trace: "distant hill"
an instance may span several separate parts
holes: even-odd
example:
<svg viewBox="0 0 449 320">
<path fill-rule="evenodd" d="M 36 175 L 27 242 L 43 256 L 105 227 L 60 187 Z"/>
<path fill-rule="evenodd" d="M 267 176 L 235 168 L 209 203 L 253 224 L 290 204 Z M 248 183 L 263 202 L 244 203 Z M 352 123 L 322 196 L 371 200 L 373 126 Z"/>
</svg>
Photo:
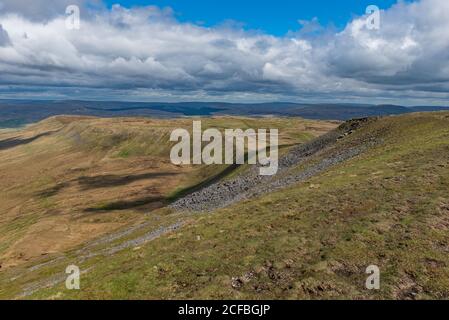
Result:
<svg viewBox="0 0 449 320">
<path fill-rule="evenodd" d="M 449 110 L 449 107 L 436 107 L 426 106 L 408 107 L 393 105 L 336 104 L 321 104 L 273 103 L 248 104 L 234 103 L 203 102 L 157 103 L 102 101 L 43 101 L 21 100 L 0 100 L 0 128 L 6 128 L 17 127 L 42 120 L 51 116 L 62 115 L 79 115 L 105 117 L 121 117 L 136 116 L 162 118 L 173 118 L 187 116 L 231 115 L 236 116 L 266 116 L 270 115 L 283 116 L 294 116 L 318 120 L 343 120 L 371 116 L 393 115 L 417 112 Z"/>
</svg>

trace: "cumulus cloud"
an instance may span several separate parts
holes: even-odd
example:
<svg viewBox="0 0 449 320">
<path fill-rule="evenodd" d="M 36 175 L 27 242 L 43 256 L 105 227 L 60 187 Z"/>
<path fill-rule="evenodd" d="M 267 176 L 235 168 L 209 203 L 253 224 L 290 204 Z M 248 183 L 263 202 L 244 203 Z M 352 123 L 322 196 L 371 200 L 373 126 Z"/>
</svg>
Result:
<svg viewBox="0 0 449 320">
<path fill-rule="evenodd" d="M 34 1 L 26 0 L 0 0 L 0 12 L 5 13 L 16 13 L 35 21 L 47 20 L 59 16 L 64 13 L 67 6 L 72 5 L 76 5 L 84 9 L 89 10 L 103 8 L 101 0 L 32 0 Z"/>
<path fill-rule="evenodd" d="M 2 25 L 0 23 L 0 47 L 7 46 L 11 44 L 9 36 L 6 30 L 4 30 Z"/>
<path fill-rule="evenodd" d="M 449 81 L 449 63 L 449 21 L 446 17 L 449 13 L 449 2 L 438 0 L 424 0 L 410 4 L 401 3 L 389 10 L 383 12 L 381 28 L 376 33 L 366 29 L 363 20 L 355 20 L 341 33 L 337 35 L 328 50 L 329 56 L 330 72 L 342 77 L 350 77 L 364 82 L 389 85 L 417 85 Z"/>
<path fill-rule="evenodd" d="M 49 6 L 50 1 L 40 0 L 32 2 L 0 0 L 3 8 L 0 12 L 0 77 L 0 87 L 14 88 L 14 94 L 34 92 L 37 87 L 54 95 L 76 96 L 80 93 L 88 97 L 138 97 L 149 100 L 162 98 L 196 100 L 279 100 L 386 101 L 405 101 L 444 104 L 449 95 L 449 2 L 445 0 L 422 0 L 411 3 L 399 3 L 381 14 L 380 30 L 369 30 L 366 26 L 366 16 L 357 17 L 340 32 L 319 25 L 318 20 L 300 21 L 304 29 L 280 37 L 244 30 L 226 25 L 209 28 L 177 21 L 171 9 L 151 6 L 128 9 L 115 4 L 111 9 L 101 8 L 98 2 L 77 1 L 82 9 L 81 30 L 68 30 L 65 26 L 65 5 L 75 1 L 58 1 L 58 5 Z M 0 90 L 0 96 L 5 96 L 8 90 Z"/>
</svg>

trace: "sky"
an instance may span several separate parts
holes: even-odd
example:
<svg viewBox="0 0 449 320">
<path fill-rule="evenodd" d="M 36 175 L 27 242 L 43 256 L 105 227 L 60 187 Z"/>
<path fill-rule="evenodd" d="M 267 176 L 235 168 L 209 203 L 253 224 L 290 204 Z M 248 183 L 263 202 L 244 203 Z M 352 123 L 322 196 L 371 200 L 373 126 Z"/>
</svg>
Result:
<svg viewBox="0 0 449 320">
<path fill-rule="evenodd" d="M 449 105 L 449 0 L 397 0 L 316 0 L 312 1 L 290 0 L 263 1 L 245 0 L 155 0 L 151 1 L 133 0 L 122 1 L 96 0 L 0 0 L 0 99 L 80 99 L 91 100 L 268 102 L 272 101 L 393 104 L 412 105 Z M 80 10 L 80 29 L 73 28 L 73 16 L 67 17 L 66 7 L 75 4 Z M 378 14 L 366 10 L 372 3 L 381 10 Z"/>
<path fill-rule="evenodd" d="M 179 21 L 196 23 L 206 26 L 216 26 L 228 21 L 235 21 L 243 25 L 245 29 L 259 30 L 277 36 L 282 36 L 291 30 L 297 30 L 299 26 L 298 20 L 312 20 L 316 16 L 323 25 L 333 24 L 338 28 L 343 28 L 350 19 L 365 12 L 366 7 L 374 3 L 380 8 L 387 8 L 396 3 L 396 0 L 343 0 L 337 1 L 333 0 L 323 1 L 279 0 L 196 0 L 158 0 L 154 1 L 140 0 L 129 0 L 120 2 L 124 7 L 131 8 L 135 6 L 152 4 L 161 7 L 171 7 Z M 107 0 L 106 5 L 110 7 L 117 2 Z"/>
</svg>

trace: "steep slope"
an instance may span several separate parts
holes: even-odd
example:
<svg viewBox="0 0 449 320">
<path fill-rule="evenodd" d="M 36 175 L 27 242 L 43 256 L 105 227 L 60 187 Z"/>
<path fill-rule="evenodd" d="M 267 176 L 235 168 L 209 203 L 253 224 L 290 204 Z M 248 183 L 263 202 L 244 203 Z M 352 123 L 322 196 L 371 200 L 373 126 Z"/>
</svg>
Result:
<svg viewBox="0 0 449 320">
<path fill-rule="evenodd" d="M 0 132 L 0 255 L 0 270 L 32 262 L 37 259 L 49 259 L 69 249 L 114 230 L 139 223 L 154 210 L 165 206 L 172 197 L 186 189 L 199 185 L 221 174 L 227 166 L 176 166 L 171 163 L 169 157 L 171 145 L 169 138 L 171 131 L 176 128 L 186 128 L 191 130 L 192 119 L 163 120 L 130 118 L 104 119 L 89 117 L 61 116 L 48 119 L 24 129 Z M 281 144 L 292 145 L 306 141 L 331 129 L 336 125 L 329 122 L 306 121 L 301 119 L 275 119 L 227 118 L 218 117 L 203 119 L 204 128 L 211 126 L 218 127 L 226 125 L 244 128 L 257 125 L 281 127 L 285 128 L 281 137 Z"/>
<path fill-rule="evenodd" d="M 279 190 L 268 190 L 210 213 L 189 213 L 165 208 L 154 211 L 154 217 L 164 217 L 163 222 L 149 220 L 137 229 L 93 245 L 89 250 L 101 254 L 79 260 L 79 251 L 71 251 L 62 259 L 18 275 L 11 271 L 1 275 L 2 287 L 0 296 L 23 296 L 24 292 L 35 298 L 258 298 L 320 299 L 333 298 L 414 299 L 449 298 L 449 112 L 388 117 L 367 121 L 335 139 L 323 148 L 286 167 L 277 179 L 299 175 L 325 160 L 357 147 L 359 152 L 300 180 L 289 181 Z M 63 284 L 65 266 L 75 262 L 84 272 L 81 277 L 81 291 L 67 291 Z M 370 264 L 379 266 L 381 273 L 381 287 L 378 292 L 365 289 L 366 269 Z M 110 250 L 122 245 L 121 251 Z"/>
<path fill-rule="evenodd" d="M 272 176 L 261 176 L 259 173 L 259 166 L 255 166 L 251 169 L 231 179 L 220 181 L 186 196 L 169 205 L 176 210 L 205 211 L 209 211 L 224 207 L 241 200 L 246 199 L 262 194 L 275 191 L 297 182 L 305 180 L 331 167 L 356 156 L 361 153 L 366 149 L 376 144 L 376 139 L 368 139 L 351 148 L 345 148 L 341 151 L 342 148 L 336 147 L 336 142 L 346 136 L 351 134 L 360 127 L 371 121 L 376 121 L 376 118 L 353 120 L 346 122 L 330 132 L 313 140 L 313 141 L 293 147 L 279 159 L 279 166 L 277 174 Z M 291 169 L 310 159 L 312 159 L 327 150 L 328 155 L 317 163 L 298 173 L 292 173 Z"/>
</svg>

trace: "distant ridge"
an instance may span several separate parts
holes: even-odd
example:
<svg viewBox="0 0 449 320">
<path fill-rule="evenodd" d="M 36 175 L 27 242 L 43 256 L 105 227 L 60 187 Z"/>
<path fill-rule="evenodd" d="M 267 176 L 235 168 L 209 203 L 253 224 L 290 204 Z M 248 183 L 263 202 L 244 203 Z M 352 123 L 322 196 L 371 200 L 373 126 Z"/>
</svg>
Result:
<svg viewBox="0 0 449 320">
<path fill-rule="evenodd" d="M 222 115 L 245 116 L 267 116 L 271 115 L 292 117 L 292 116 L 318 120 L 346 120 L 357 118 L 373 116 L 394 115 L 416 112 L 437 111 L 449 110 L 449 107 L 422 106 L 408 107 L 396 105 L 337 104 L 306 104 L 282 102 L 249 104 L 239 103 L 205 102 L 184 102 L 174 103 L 99 101 L 91 101 L 69 100 L 64 101 L 26 100 L 0 100 L 0 128 L 18 127 L 30 123 L 36 122 L 55 115 L 82 115 L 104 117 L 117 117 L 138 116 L 162 118 L 170 118 L 188 116 L 205 116 Z"/>
</svg>

